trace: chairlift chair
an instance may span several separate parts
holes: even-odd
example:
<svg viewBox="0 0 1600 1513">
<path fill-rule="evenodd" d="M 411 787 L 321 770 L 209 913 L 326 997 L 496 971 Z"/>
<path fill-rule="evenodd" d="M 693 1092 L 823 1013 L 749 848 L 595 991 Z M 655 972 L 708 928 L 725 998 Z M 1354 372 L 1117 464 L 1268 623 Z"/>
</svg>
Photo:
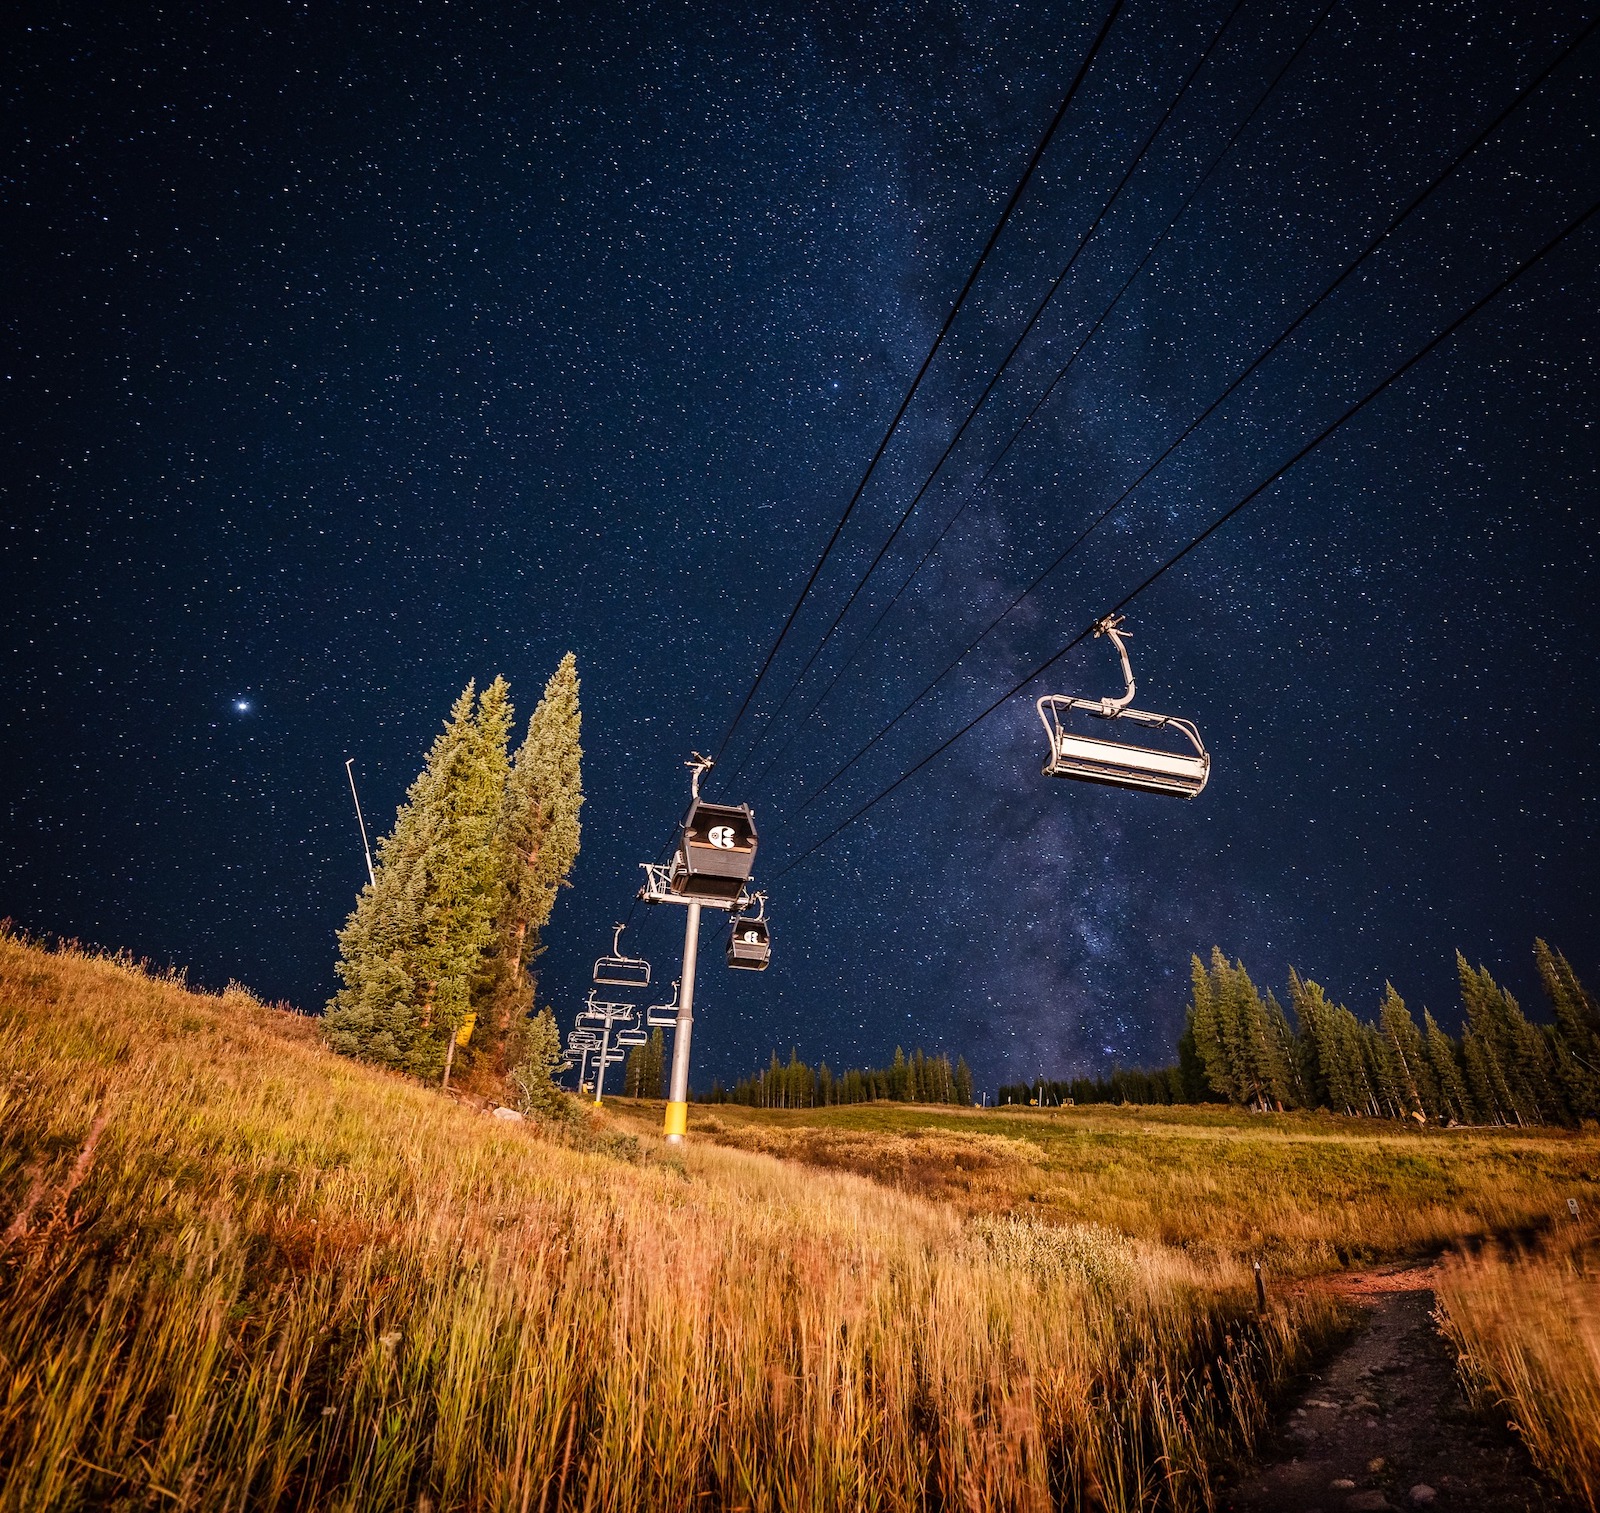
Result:
<svg viewBox="0 0 1600 1513">
<path fill-rule="evenodd" d="M 753 895 L 758 904 L 758 912 L 752 916 L 734 916 L 731 922 L 731 930 L 726 952 L 727 965 L 732 969 L 762 971 L 768 967 L 770 960 L 770 932 L 765 916 L 766 895 L 760 891 Z"/>
<path fill-rule="evenodd" d="M 595 984 L 642 988 L 649 987 L 651 979 L 651 966 L 646 960 L 625 956 L 620 949 L 620 937 L 626 925 L 619 923 L 615 927 L 612 953 L 599 957 L 594 964 L 592 980 Z"/>
<path fill-rule="evenodd" d="M 672 1001 L 668 1003 L 648 1006 L 646 1012 L 646 1024 L 652 1027 L 676 1027 L 679 1013 L 678 992 L 679 983 L 675 981 L 673 985 L 674 991 Z"/>
<path fill-rule="evenodd" d="M 712 765 L 711 760 L 697 755 L 689 764 L 693 772 L 691 804 L 682 822 L 679 843 L 670 869 L 669 884 L 673 892 L 685 898 L 705 900 L 727 907 L 739 899 L 752 872 L 757 846 L 757 835 L 750 806 L 711 803 L 699 797 L 699 779 Z"/>
<path fill-rule="evenodd" d="M 645 1029 L 638 1027 L 633 1027 L 618 1030 L 613 1038 L 613 1044 L 620 1046 L 632 1047 L 643 1045 L 648 1042 L 649 1037 Z"/>
<path fill-rule="evenodd" d="M 1110 639 L 1120 656 L 1127 689 L 1121 698 L 1085 699 L 1067 695 L 1045 695 L 1035 705 L 1049 740 L 1049 757 L 1041 772 L 1048 776 L 1069 778 L 1122 788 L 1194 798 L 1206 787 L 1211 761 L 1194 724 L 1179 717 L 1159 715 L 1131 708 L 1135 685 L 1119 616 L 1108 616 L 1096 625 L 1095 634 Z M 1069 717 L 1079 713 L 1108 721 L 1123 720 L 1148 729 L 1174 731 L 1184 738 L 1191 750 L 1157 748 L 1085 733 L 1075 728 Z"/>
</svg>

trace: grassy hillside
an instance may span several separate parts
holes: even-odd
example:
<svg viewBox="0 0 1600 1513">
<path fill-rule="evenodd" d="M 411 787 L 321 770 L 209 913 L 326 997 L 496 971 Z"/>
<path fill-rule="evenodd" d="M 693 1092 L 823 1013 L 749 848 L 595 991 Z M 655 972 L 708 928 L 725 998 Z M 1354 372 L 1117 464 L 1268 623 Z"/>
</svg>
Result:
<svg viewBox="0 0 1600 1513">
<path fill-rule="evenodd" d="M 0 1508 L 822 1509 L 1198 1507 L 1216 1462 L 1248 1447 L 1274 1386 L 1342 1326 L 1337 1306 L 1318 1292 L 1276 1294 L 1256 1318 L 1248 1272 L 1232 1243 L 1180 1246 L 1171 1173 L 1140 1144 L 1207 1139 L 1196 1151 L 1246 1150 L 1248 1130 L 1183 1122 L 1145 1136 L 1113 1113 L 1051 1145 L 1045 1124 L 974 1118 L 916 1128 L 862 1124 L 829 1133 L 882 1147 L 894 1184 L 698 1140 L 678 1159 L 606 1122 L 567 1129 L 498 1123 L 410 1082 L 329 1055 L 308 1023 L 235 992 L 209 997 L 106 960 L 0 940 Z M 1507 1141 L 1505 1159 L 1471 1166 L 1468 1222 L 1535 1213 L 1593 1141 Z M 1249 1184 L 1213 1174 L 1207 1157 L 1189 1181 L 1216 1181 L 1212 1232 L 1246 1236 Z M 955 1203 L 905 1189 L 903 1148 L 936 1141 Z M 805 1125 L 775 1120 L 773 1140 L 811 1140 Z M 1099 1222 L 1039 1226 L 1032 1211 Z M 1413 1237 L 1398 1219 L 1388 1243 Z"/>
</svg>

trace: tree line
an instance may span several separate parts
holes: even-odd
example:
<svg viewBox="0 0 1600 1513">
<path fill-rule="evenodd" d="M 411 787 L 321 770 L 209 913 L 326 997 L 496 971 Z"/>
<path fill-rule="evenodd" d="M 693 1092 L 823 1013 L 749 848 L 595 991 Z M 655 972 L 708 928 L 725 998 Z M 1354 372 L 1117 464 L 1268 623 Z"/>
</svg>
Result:
<svg viewBox="0 0 1600 1513">
<path fill-rule="evenodd" d="M 511 1079 L 527 1105 L 538 1106 L 550 1096 L 550 1078 L 560 1067 L 560 1036 L 550 1009 L 534 1016 L 535 984 L 529 968 L 540 953 L 539 939 L 579 852 L 582 796 L 579 687 L 574 656 L 568 653 L 547 683 L 517 751 L 509 751 L 515 716 L 507 681 L 498 677 L 479 694 L 471 681 L 454 704 L 387 836 L 380 839 L 374 875 L 338 937 L 340 989 L 327 1006 L 323 1032 L 334 1050 L 423 1077 L 448 1081 L 452 1073 Z"/>
<path fill-rule="evenodd" d="M 1562 953 L 1540 939 L 1534 943 L 1535 965 L 1553 1020 L 1545 1025 L 1529 1019 L 1518 1002 L 1486 969 L 1455 955 L 1463 1012 L 1462 1034 L 1452 1037 L 1425 1008 L 1420 1026 L 1392 983 L 1386 984 L 1374 1019 L 1365 1021 L 1291 968 L 1287 983 L 1288 1011 L 1271 991 L 1261 992 L 1242 963 L 1213 948 L 1209 962 L 1191 957 L 1191 995 L 1176 1065 L 1149 1072 L 1116 1071 L 1105 1081 L 1044 1082 L 1001 1088 L 999 1102 L 1038 1103 L 1122 1101 L 1153 1104 L 1222 1101 L 1255 1109 L 1321 1108 L 1347 1115 L 1441 1124 L 1568 1125 L 1600 1117 L 1600 1006 Z"/>
<path fill-rule="evenodd" d="M 1202 1082 L 1185 1082 L 1180 1066 L 1147 1070 L 1114 1067 L 1106 1078 L 1039 1079 L 1035 1082 L 1003 1085 L 996 1091 L 997 1105 L 1131 1104 L 1171 1105 L 1206 1101 L 1209 1089 Z"/>
<path fill-rule="evenodd" d="M 963 1057 L 952 1064 L 948 1055 L 927 1056 L 919 1047 L 909 1058 L 898 1046 L 888 1067 L 851 1069 L 835 1074 L 824 1061 L 814 1069 L 800 1059 L 794 1049 L 787 1064 L 781 1063 L 774 1051 L 766 1068 L 738 1081 L 731 1090 L 715 1080 L 705 1101 L 768 1108 L 804 1108 L 862 1103 L 880 1100 L 968 1105 L 973 1101 L 973 1077 Z"/>
<path fill-rule="evenodd" d="M 1464 1013 L 1462 1034 L 1453 1038 L 1425 1008 L 1420 1027 L 1394 986 L 1387 983 L 1374 1020 L 1364 1022 L 1317 984 L 1291 970 L 1287 986 L 1295 1027 L 1273 994 L 1258 991 L 1244 967 L 1214 948 L 1209 965 L 1194 957 L 1191 966 L 1192 995 L 1180 1058 L 1197 1058 L 1209 1087 L 1230 1102 L 1256 1108 L 1321 1107 L 1348 1114 L 1460 1124 L 1570 1124 L 1600 1117 L 1600 1008 L 1561 952 L 1536 939 L 1534 961 L 1554 1022 L 1536 1024 L 1484 966 L 1474 967 L 1458 952 L 1455 960 Z"/>
</svg>

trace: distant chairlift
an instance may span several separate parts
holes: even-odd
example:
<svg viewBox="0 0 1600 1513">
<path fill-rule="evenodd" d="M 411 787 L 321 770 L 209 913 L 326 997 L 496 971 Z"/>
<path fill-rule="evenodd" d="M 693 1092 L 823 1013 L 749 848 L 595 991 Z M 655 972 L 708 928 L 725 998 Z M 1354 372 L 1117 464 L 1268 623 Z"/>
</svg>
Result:
<svg viewBox="0 0 1600 1513">
<path fill-rule="evenodd" d="M 649 987 L 651 979 L 651 968 L 647 961 L 622 954 L 620 948 L 620 937 L 626 925 L 619 923 L 615 927 L 612 953 L 598 958 L 594 964 L 592 980 L 595 984 L 642 988 Z"/>
<path fill-rule="evenodd" d="M 670 868 L 669 885 L 673 892 L 685 898 L 709 901 L 728 908 L 740 897 L 753 869 L 758 840 L 750 806 L 715 804 L 699 798 L 700 777 L 713 763 L 697 754 L 689 765 L 693 771 L 691 804 L 683 820 L 678 847 Z"/>
<path fill-rule="evenodd" d="M 731 922 L 731 930 L 726 953 L 727 964 L 732 969 L 762 971 L 768 967 L 770 960 L 770 932 L 765 916 L 766 894 L 757 891 L 753 896 L 758 905 L 758 912 L 752 916 L 734 916 Z"/>
<path fill-rule="evenodd" d="M 1069 778 L 1116 787 L 1194 798 L 1206 787 L 1211 762 L 1194 723 L 1176 717 L 1149 713 L 1131 708 L 1135 685 L 1119 616 L 1108 616 L 1096 625 L 1094 634 L 1108 636 L 1120 655 L 1127 690 L 1121 698 L 1086 699 L 1065 695 L 1041 696 L 1036 707 L 1051 744 L 1043 775 Z M 1155 730 L 1175 730 L 1193 750 L 1168 750 L 1082 733 L 1068 719 L 1078 713 L 1109 721 L 1120 720 Z"/>
<path fill-rule="evenodd" d="M 673 987 L 674 991 L 672 1001 L 668 1003 L 648 1006 L 646 1013 L 646 1024 L 652 1027 L 676 1027 L 679 1013 L 678 991 L 679 983 L 674 980 Z"/>
</svg>

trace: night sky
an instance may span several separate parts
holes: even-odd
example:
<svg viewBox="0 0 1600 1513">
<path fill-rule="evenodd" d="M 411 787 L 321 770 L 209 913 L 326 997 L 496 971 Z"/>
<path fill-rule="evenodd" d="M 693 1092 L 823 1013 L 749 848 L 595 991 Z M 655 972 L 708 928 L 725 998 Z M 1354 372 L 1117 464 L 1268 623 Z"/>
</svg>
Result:
<svg viewBox="0 0 1600 1513">
<path fill-rule="evenodd" d="M 3 23 L 3 291 L 0 914 L 317 1009 L 333 988 L 334 937 L 365 874 L 343 763 L 353 756 L 370 825 L 382 831 L 465 680 L 508 676 L 523 720 L 568 648 L 582 675 L 586 793 L 582 858 L 548 932 L 539 993 L 569 1025 L 599 953 L 686 803 L 688 751 L 716 748 L 1100 25 L 1105 5 L 706 6 L 240 4 L 23 8 Z M 708 934 L 697 1007 L 695 1084 L 748 1071 L 774 1047 L 838 1065 L 887 1059 L 897 1043 L 966 1054 L 981 1084 L 1168 1060 L 1185 1004 L 1187 955 L 1219 944 L 1278 992 L 1291 962 L 1367 1017 L 1386 979 L 1454 1025 L 1457 946 L 1533 1001 L 1536 932 L 1600 976 L 1596 503 L 1600 220 L 1593 220 L 1129 607 L 1139 706 L 1193 718 L 1213 755 L 1211 785 L 1194 803 L 1045 780 L 1036 692 L 1120 693 L 1106 643 L 1088 642 L 772 887 L 773 969 L 730 974 Z M 800 804 L 1081 531 L 1591 19 L 1583 4 L 1410 5 L 1247 0 L 772 736 L 730 777 L 1063 262 L 1234 7 L 1128 0 L 706 792 L 755 806 L 767 880 L 1090 622 L 1600 195 L 1600 32 L 1583 44 L 1341 290 L 944 683 L 819 801 Z M 1011 453 L 812 720 L 802 714 L 1312 28 L 1303 51 Z M 627 940 L 673 978 L 683 912 L 641 910 Z"/>
</svg>

